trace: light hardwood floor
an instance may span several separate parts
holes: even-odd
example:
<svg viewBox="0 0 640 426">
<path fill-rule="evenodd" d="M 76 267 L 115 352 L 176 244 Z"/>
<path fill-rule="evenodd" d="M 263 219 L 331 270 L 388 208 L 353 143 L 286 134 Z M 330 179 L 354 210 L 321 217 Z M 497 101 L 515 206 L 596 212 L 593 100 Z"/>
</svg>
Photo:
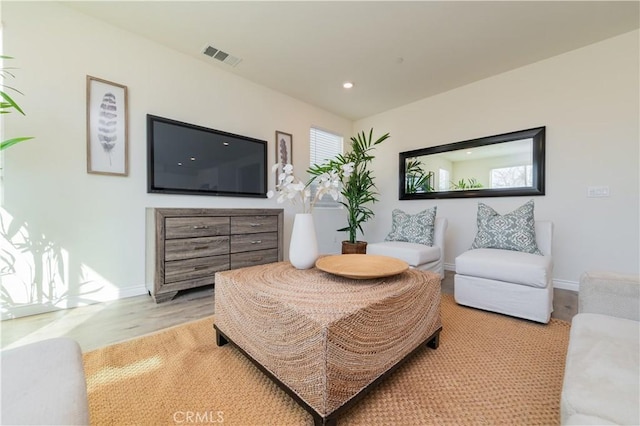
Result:
<svg viewBox="0 0 640 426">
<path fill-rule="evenodd" d="M 154 303 L 150 296 L 139 296 L 72 309 L 53 312 L 1 322 L 1 345 L 3 349 L 53 337 L 66 336 L 77 340 L 85 352 L 121 341 L 130 339 L 214 314 L 214 295 L 213 286 L 184 291 L 171 301 L 158 304 Z M 551 317 L 570 321 L 577 311 L 577 292 L 555 289 L 554 294 L 554 311 Z M 442 282 L 442 293 L 453 294 L 453 272 L 446 271 L 445 278 Z"/>
</svg>

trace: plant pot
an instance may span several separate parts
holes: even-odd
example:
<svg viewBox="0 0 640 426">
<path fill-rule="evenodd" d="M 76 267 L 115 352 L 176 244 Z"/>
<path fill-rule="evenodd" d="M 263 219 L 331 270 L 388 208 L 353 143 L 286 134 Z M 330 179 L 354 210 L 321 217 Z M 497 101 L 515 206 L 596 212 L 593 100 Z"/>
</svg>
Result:
<svg viewBox="0 0 640 426">
<path fill-rule="evenodd" d="M 342 254 L 366 254 L 367 242 L 363 241 L 357 241 L 354 243 L 344 240 L 346 241 L 342 241 Z"/>
</svg>

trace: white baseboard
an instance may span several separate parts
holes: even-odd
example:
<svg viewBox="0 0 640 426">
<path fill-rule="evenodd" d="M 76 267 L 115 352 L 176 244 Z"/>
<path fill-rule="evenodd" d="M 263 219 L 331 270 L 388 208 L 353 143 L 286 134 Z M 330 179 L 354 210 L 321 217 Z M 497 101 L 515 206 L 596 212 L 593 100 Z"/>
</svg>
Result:
<svg viewBox="0 0 640 426">
<path fill-rule="evenodd" d="M 579 283 L 574 281 L 565 280 L 559 279 L 553 279 L 553 284 L 554 288 L 573 291 L 578 292 L 579 290 Z M 455 264 L 449 263 L 444 263 L 444 270 L 455 272 Z"/>
<path fill-rule="evenodd" d="M 568 290 L 578 292 L 579 290 L 579 282 L 557 279 L 553 279 L 553 282 L 554 288 Z"/>
<path fill-rule="evenodd" d="M 116 300 L 148 294 L 148 289 L 144 286 L 137 286 L 122 289 L 118 289 L 117 293 L 110 292 L 109 294 L 97 294 L 93 295 L 93 299 L 89 299 L 85 296 L 72 297 L 64 300 L 64 305 L 60 306 L 49 303 L 43 304 L 32 304 L 13 307 L 4 305 L 2 311 L 1 320 L 6 320 L 56 311 Z"/>
</svg>

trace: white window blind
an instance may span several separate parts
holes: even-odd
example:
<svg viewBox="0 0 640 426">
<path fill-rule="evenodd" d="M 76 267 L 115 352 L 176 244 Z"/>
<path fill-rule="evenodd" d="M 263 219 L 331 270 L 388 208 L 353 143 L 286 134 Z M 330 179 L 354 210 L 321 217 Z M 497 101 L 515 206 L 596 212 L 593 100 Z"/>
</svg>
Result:
<svg viewBox="0 0 640 426">
<path fill-rule="evenodd" d="M 339 135 L 316 128 L 312 127 L 310 130 L 310 165 L 318 164 L 319 165 L 333 158 L 337 155 L 343 153 L 343 137 Z M 326 195 L 315 203 L 315 207 L 331 208 L 335 208 L 341 205 L 330 196 Z M 313 197 L 315 197 L 316 189 L 316 185 L 312 184 L 310 188 Z"/>
<path fill-rule="evenodd" d="M 448 191 L 449 189 L 449 171 L 445 169 L 439 169 L 438 190 L 441 191 Z"/>
</svg>

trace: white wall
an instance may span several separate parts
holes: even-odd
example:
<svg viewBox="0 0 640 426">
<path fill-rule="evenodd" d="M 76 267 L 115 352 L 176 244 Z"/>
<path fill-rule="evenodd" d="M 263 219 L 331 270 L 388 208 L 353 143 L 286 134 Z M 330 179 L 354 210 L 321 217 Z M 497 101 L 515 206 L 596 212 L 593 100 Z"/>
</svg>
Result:
<svg viewBox="0 0 640 426">
<path fill-rule="evenodd" d="M 390 226 L 391 209 L 398 207 L 412 213 L 437 204 L 439 214 L 450 218 L 445 261 L 451 269 L 456 255 L 468 249 L 475 233 L 476 201 L 484 201 L 504 213 L 524 203 L 528 198 L 497 198 L 474 200 L 398 201 L 397 152 L 545 125 L 547 129 L 547 196 L 535 197 L 537 217 L 555 221 L 555 283 L 572 285 L 587 268 L 638 273 L 639 251 L 638 31 L 438 95 L 355 123 L 236 77 L 216 66 L 186 56 L 52 2 L 3 2 L 3 53 L 18 58 L 11 63 L 19 68 L 14 84 L 26 94 L 18 97 L 28 116 L 5 116 L 4 138 L 27 135 L 37 137 L 3 153 L 0 237 L 3 317 L 145 293 L 145 207 L 286 207 L 285 252 L 288 244 L 294 210 L 273 200 L 146 194 L 146 113 L 150 113 L 270 141 L 269 162 L 274 162 L 274 131 L 293 133 L 294 165 L 308 163 L 308 129 L 313 125 L 345 135 L 374 127 L 376 136 L 390 131 L 392 138 L 378 148 L 374 165 L 382 201 L 374 206 L 377 217 L 365 227 L 367 241 L 383 239 Z M 86 174 L 85 123 L 85 78 L 87 74 L 126 85 L 129 90 L 129 120 L 130 174 L 127 178 Z M 316 225 L 321 252 L 337 252 L 342 235 L 334 230 L 345 225 L 343 212 L 315 210 Z M 610 185 L 611 198 L 586 199 L 587 185 Z M 35 304 L 28 301 L 31 293 L 39 297 Z"/>
<path fill-rule="evenodd" d="M 456 256 L 468 249 L 474 238 L 477 201 L 487 203 L 503 214 L 528 201 L 529 197 L 398 201 L 398 165 L 390 167 L 380 159 L 396 158 L 399 152 L 546 125 L 546 196 L 534 197 L 536 218 L 553 220 L 555 227 L 554 242 L 555 284 L 574 289 L 581 273 L 588 270 L 610 270 L 625 273 L 639 273 L 639 33 L 635 31 L 435 96 L 356 122 L 354 129 L 374 127 L 378 132 L 390 132 L 392 138 L 379 148 L 374 166 L 382 196 L 376 208 L 376 219 L 367 225 L 367 240 L 372 241 L 384 238 L 390 227 L 392 208 L 400 208 L 412 214 L 437 204 L 438 214 L 449 219 L 445 260 L 448 267 L 453 268 Z M 608 185 L 612 195 L 607 198 L 587 198 L 587 186 Z"/>
<path fill-rule="evenodd" d="M 294 209 L 267 199 L 146 194 L 146 113 L 153 114 L 269 141 L 269 164 L 275 162 L 274 134 L 277 129 L 293 134 L 294 164 L 308 165 L 309 127 L 315 125 L 350 137 L 350 121 L 249 82 L 205 61 L 199 61 L 94 19 L 54 2 L 2 2 L 3 54 L 14 56 L 17 77 L 13 82 L 26 96 L 17 96 L 28 117 L 6 116 L 5 138 L 23 135 L 35 136 L 34 140 L 13 147 L 5 152 L 3 161 L 2 256 L 3 286 L 13 300 L 3 297 L 3 318 L 21 314 L 145 293 L 145 207 L 268 208 L 286 207 L 285 242 L 289 240 Z M 86 74 L 128 86 L 129 96 L 129 141 L 130 173 L 127 178 L 86 174 L 85 97 Z M 336 226 L 320 214 L 316 221 L 321 245 L 332 247 Z M 270 175 L 270 187 L 274 186 L 274 176 Z M 35 303 L 31 303 L 31 295 L 36 295 Z"/>
</svg>

